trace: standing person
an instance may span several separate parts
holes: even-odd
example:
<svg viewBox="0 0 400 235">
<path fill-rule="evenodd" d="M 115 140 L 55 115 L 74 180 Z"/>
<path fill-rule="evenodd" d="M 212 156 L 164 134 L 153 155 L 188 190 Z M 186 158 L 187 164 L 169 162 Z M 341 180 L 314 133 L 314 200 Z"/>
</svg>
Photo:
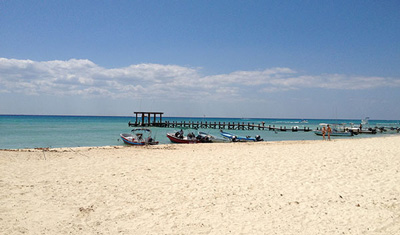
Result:
<svg viewBox="0 0 400 235">
<path fill-rule="evenodd" d="M 182 139 L 183 139 L 183 137 L 184 133 L 182 129 L 179 131 L 179 136 L 178 137 Z"/>
<path fill-rule="evenodd" d="M 330 141 L 330 137 L 332 130 L 330 126 L 331 125 L 327 125 L 328 141 L 329 139 Z"/>
<path fill-rule="evenodd" d="M 322 131 L 323 140 L 326 140 L 325 136 L 326 132 L 326 130 L 325 126 L 323 127 L 322 128 L 321 133 Z"/>
</svg>

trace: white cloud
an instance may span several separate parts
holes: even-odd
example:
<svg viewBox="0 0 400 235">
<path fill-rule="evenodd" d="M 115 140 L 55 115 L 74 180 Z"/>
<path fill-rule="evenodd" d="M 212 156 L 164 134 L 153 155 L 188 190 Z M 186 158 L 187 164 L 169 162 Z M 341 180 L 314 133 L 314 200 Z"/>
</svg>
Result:
<svg viewBox="0 0 400 235">
<path fill-rule="evenodd" d="M 74 95 L 119 98 L 143 98 L 147 97 L 172 100 L 181 99 L 193 100 L 200 99 L 243 99 L 249 94 L 254 95 L 267 92 L 281 92 L 292 90 L 310 88 L 359 90 L 383 87 L 400 87 L 400 78 L 354 76 L 337 74 L 326 74 L 314 76 L 301 74 L 289 68 L 273 68 L 256 71 L 236 71 L 231 73 L 207 76 L 202 76 L 197 68 L 192 68 L 175 65 L 145 64 L 132 65 L 127 67 L 108 69 L 99 66 L 88 60 L 73 59 L 66 61 L 47 61 L 41 62 L 29 60 L 21 60 L 0 58 L 0 92 L 20 93 L 30 95 L 48 94 L 62 96 Z"/>
</svg>

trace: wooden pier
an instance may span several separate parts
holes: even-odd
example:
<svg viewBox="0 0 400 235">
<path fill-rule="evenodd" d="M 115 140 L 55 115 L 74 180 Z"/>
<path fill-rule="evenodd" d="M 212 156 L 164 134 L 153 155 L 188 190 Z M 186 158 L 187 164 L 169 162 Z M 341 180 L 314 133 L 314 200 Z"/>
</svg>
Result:
<svg viewBox="0 0 400 235">
<path fill-rule="evenodd" d="M 237 122 L 206 122 L 200 121 L 195 122 L 189 121 L 190 122 L 182 121 L 162 121 L 163 112 L 134 112 L 136 116 L 135 122 L 130 122 L 127 124 L 131 127 L 162 127 L 167 128 L 190 129 L 217 129 L 240 130 L 260 130 L 279 131 L 283 132 L 288 131 L 297 132 L 301 131 L 306 132 L 313 131 L 308 127 L 301 128 L 295 127 L 289 127 L 283 126 L 275 127 L 275 125 L 271 125 L 265 126 L 265 123 L 263 122 L 257 124 L 253 123 Z M 157 115 L 159 117 L 157 120 Z M 153 119 L 151 118 L 153 115 Z"/>
<path fill-rule="evenodd" d="M 307 127 L 304 128 L 280 126 L 281 127 L 270 126 L 272 125 L 265 126 L 265 123 L 261 123 L 255 124 L 256 123 L 234 122 L 197 122 L 184 122 L 186 121 L 181 122 L 175 121 L 171 122 L 167 121 L 164 123 L 164 127 L 173 128 L 180 128 L 203 129 L 217 129 L 240 130 L 258 130 L 281 131 L 290 131 L 295 132 L 299 131 L 303 131 L 307 132 L 313 130 Z"/>
</svg>

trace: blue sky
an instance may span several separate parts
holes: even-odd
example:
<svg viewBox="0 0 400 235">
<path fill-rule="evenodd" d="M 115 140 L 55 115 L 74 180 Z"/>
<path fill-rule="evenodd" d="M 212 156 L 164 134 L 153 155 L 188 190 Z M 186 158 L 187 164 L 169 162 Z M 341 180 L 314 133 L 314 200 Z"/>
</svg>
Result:
<svg viewBox="0 0 400 235">
<path fill-rule="evenodd" d="M 0 0 L 0 114 L 119 115 L 131 115 L 133 111 L 162 111 L 168 116 L 260 117 L 271 118 L 352 118 L 359 119 L 369 116 L 373 119 L 400 119 L 400 1 L 84 1 L 11 1 Z"/>
</svg>

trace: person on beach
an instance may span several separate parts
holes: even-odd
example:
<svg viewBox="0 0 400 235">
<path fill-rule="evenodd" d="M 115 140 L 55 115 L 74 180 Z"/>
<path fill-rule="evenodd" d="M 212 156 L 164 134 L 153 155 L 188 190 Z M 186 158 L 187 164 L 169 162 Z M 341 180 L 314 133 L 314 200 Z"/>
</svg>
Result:
<svg viewBox="0 0 400 235">
<path fill-rule="evenodd" d="M 325 136 L 326 132 L 326 128 L 324 127 L 322 127 L 321 133 L 322 131 L 323 140 L 326 140 Z"/>
<path fill-rule="evenodd" d="M 328 141 L 329 140 L 331 140 L 330 137 L 332 130 L 330 126 L 331 125 L 327 125 Z"/>
</svg>

